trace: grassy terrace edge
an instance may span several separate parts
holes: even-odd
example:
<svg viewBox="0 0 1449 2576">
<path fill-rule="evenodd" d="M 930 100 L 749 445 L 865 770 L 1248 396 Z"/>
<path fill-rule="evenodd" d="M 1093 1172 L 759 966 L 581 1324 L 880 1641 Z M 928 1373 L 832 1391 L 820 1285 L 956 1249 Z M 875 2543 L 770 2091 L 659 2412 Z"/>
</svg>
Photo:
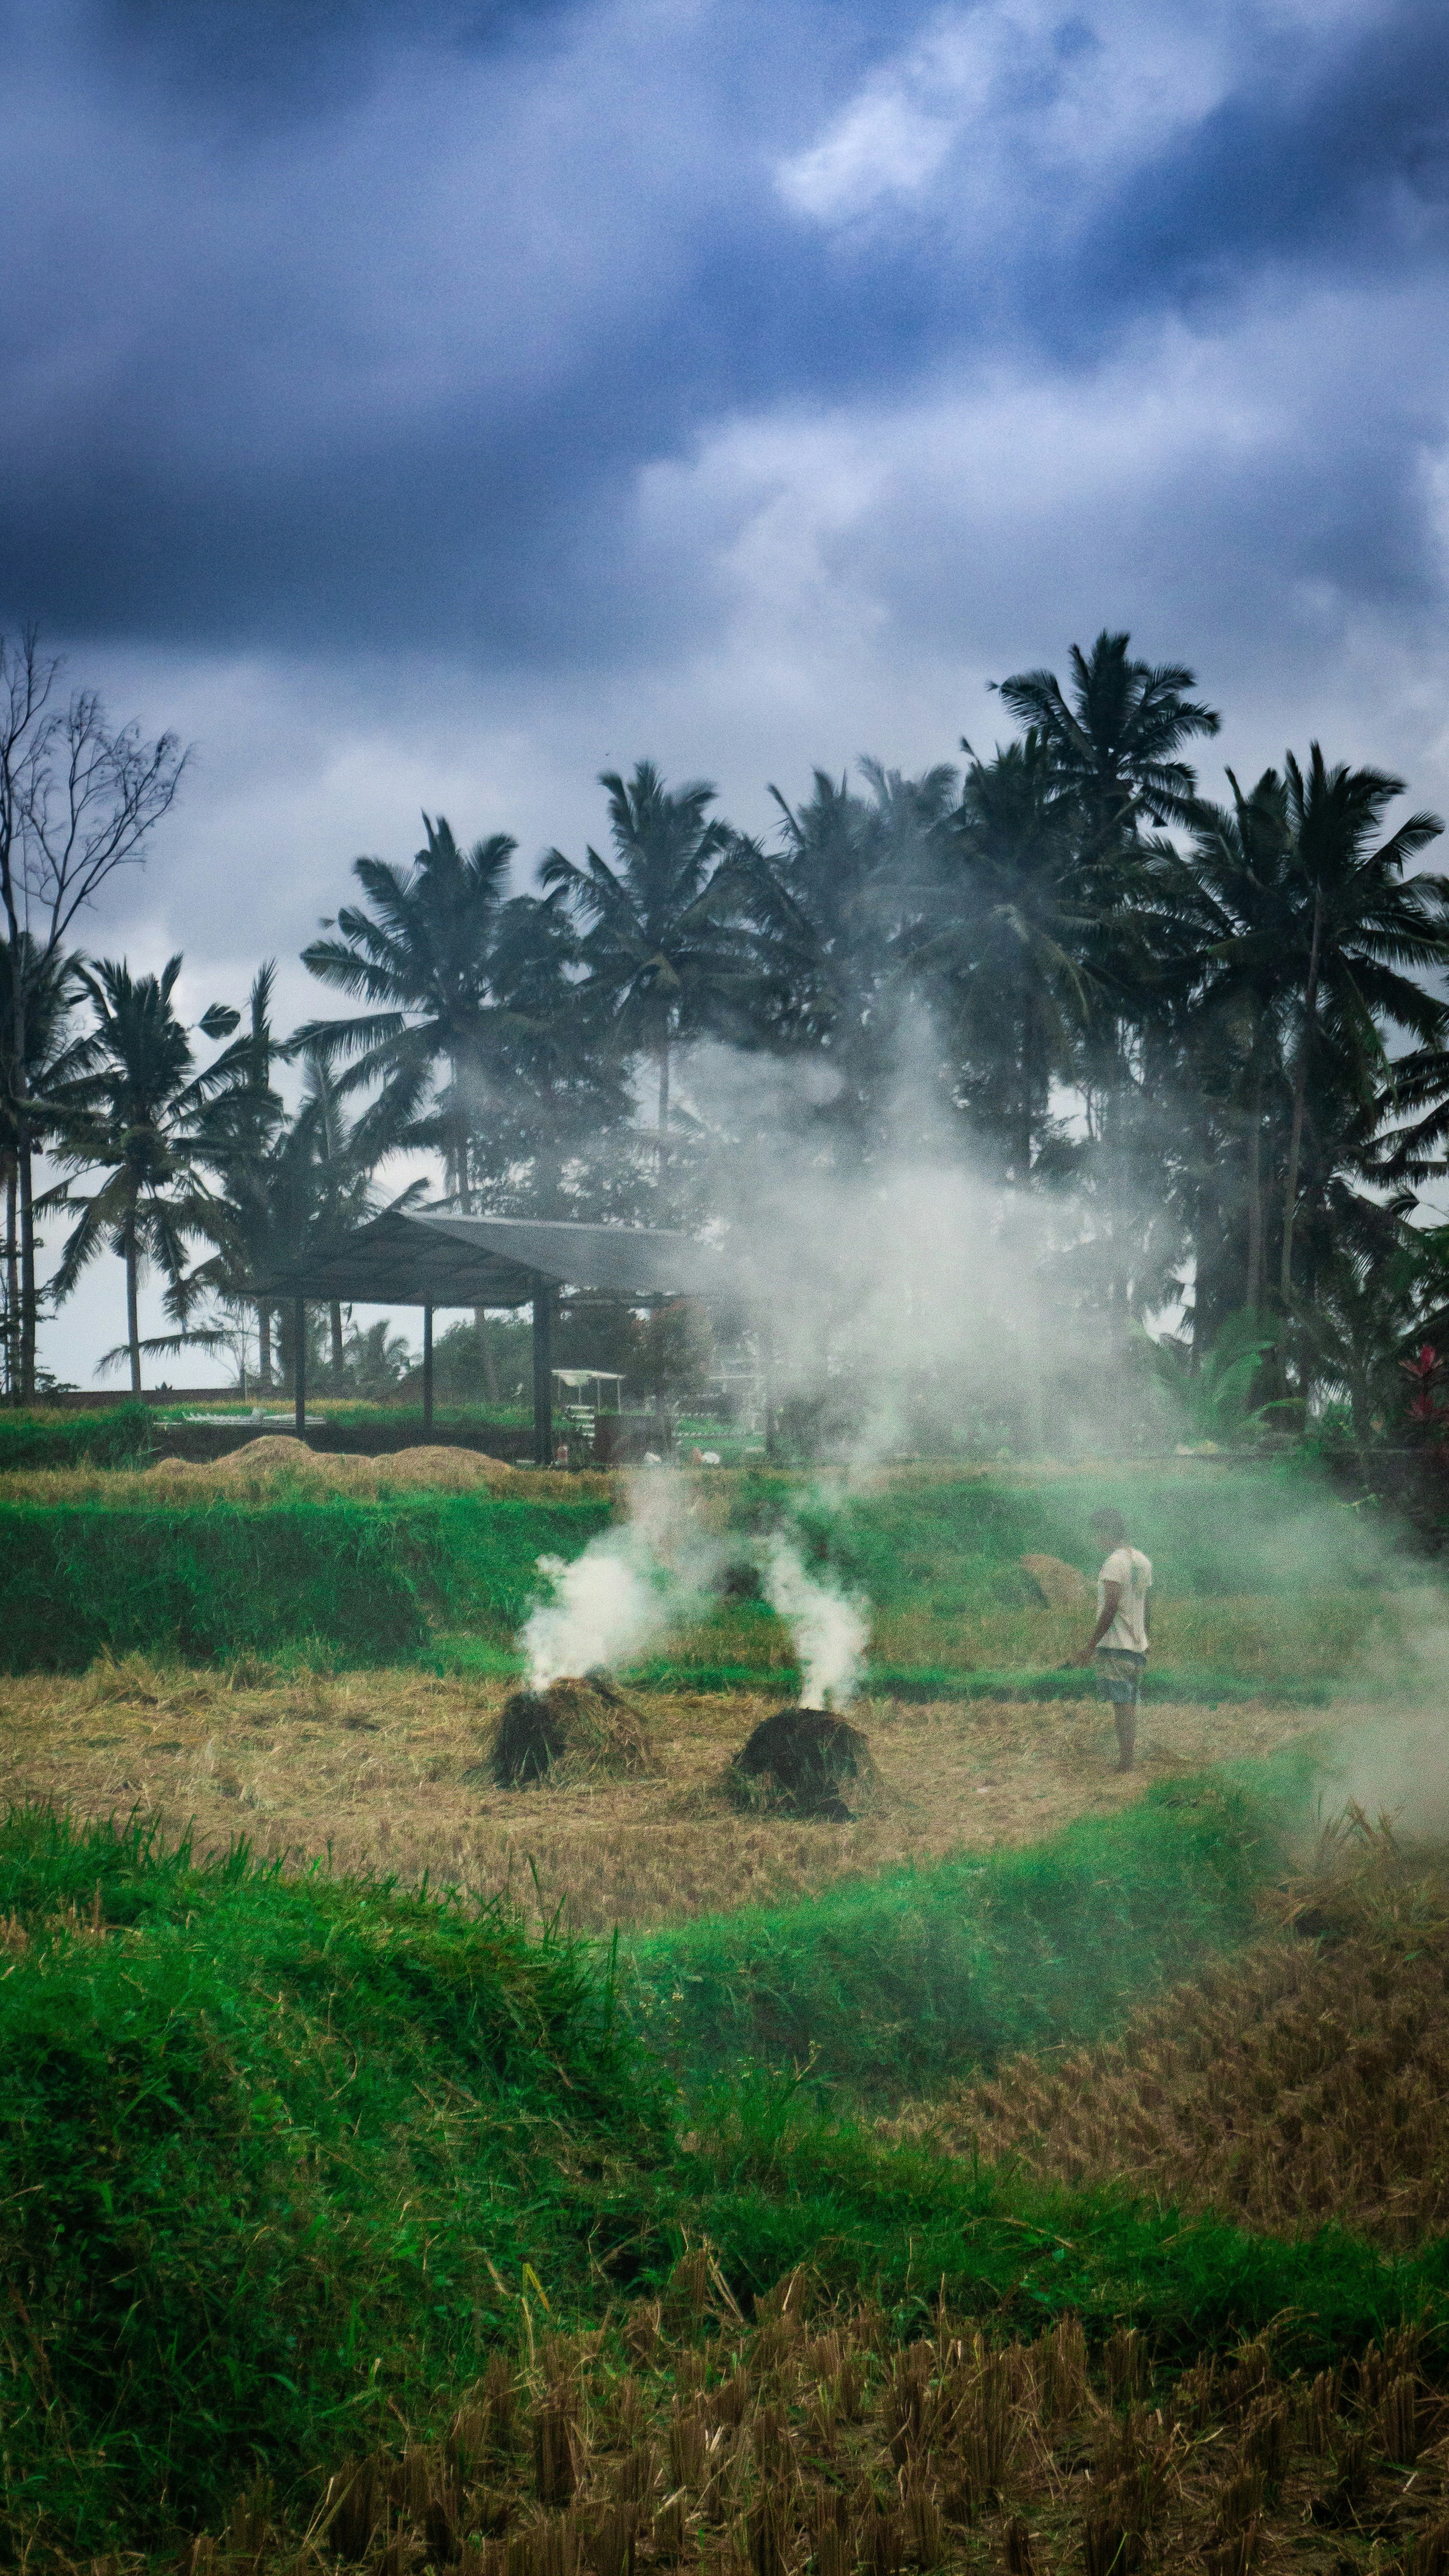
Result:
<svg viewBox="0 0 1449 2576">
<path fill-rule="evenodd" d="M 710 1916 L 621 1945 L 624 1996 L 641 2029 L 688 2086 L 707 2085 L 750 2068 L 793 2069 L 818 2092 L 870 2103 L 931 2091 L 953 2075 L 1011 2052 L 1077 2044 L 1097 2036 L 1150 1991 L 1188 1972 L 1207 1952 L 1232 1948 L 1256 1928 L 1255 1891 L 1283 1864 L 1282 1823 L 1308 1801 L 1309 1757 L 1295 1753 L 1252 1773 L 1210 1773 L 1154 1784 L 1137 1803 L 1110 1816 L 1081 1818 L 1044 1842 L 831 1885 L 805 1904 Z"/>
<path fill-rule="evenodd" d="M 1190 2353 L 1295 2308 L 1303 2344 L 1362 2338 L 1445 2293 L 1443 2252 L 1395 2261 L 1344 2237 L 1286 2245 L 902 2148 L 883 2148 L 850 2116 L 826 2115 L 777 2044 L 812 2031 L 839 2093 L 910 2084 L 1039 2037 L 1099 2034 L 1163 1979 L 1244 1937 L 1295 1781 L 1288 1775 L 1189 1782 L 1138 1810 L 968 1870 L 901 1873 L 788 1915 L 744 1915 L 615 1957 L 598 1945 L 529 1933 L 519 1916 L 393 1885 L 161 1851 L 140 1832 L 75 1827 L 45 1810 L 16 1810 L 0 1828 L 0 1917 L 8 1926 L 0 1996 L 0 2289 L 27 2330 L 6 2327 L 5 2509 L 12 2538 L 41 2528 L 75 2546 L 146 2545 L 215 2518 L 258 2469 L 301 2497 L 358 2442 L 434 2420 L 545 2295 L 556 2320 L 599 2318 L 622 2300 L 658 2294 L 687 2244 L 709 2237 L 742 2304 L 805 2262 L 824 2294 L 881 2299 L 905 2330 L 940 2293 L 998 2327 L 1072 2306 L 1104 2332 L 1125 2318 L 1148 2327 L 1163 2355 Z M 903 2038 L 901 1978 L 925 1962 L 933 1982 L 924 2051 Z M 729 2050 L 697 2045 L 714 1981 L 729 1976 L 750 2005 L 723 2023 Z M 656 1997 L 687 1996 L 692 2051 L 638 2002 L 651 1979 Z"/>
<path fill-rule="evenodd" d="M 430 1647 L 438 1621 L 475 1621 L 499 1639 L 512 1635 L 536 1590 L 539 1555 L 576 1552 L 610 1520 L 608 1504 L 438 1496 L 360 1502 L 284 1497 L 259 1505 L 209 1498 L 203 1510 L 183 1505 L 0 1501 L 0 1664 L 9 1671 L 81 1669 L 98 1654 L 166 1650 L 198 1663 L 244 1652 L 320 1653 L 365 1665 L 415 1657 Z"/>
</svg>

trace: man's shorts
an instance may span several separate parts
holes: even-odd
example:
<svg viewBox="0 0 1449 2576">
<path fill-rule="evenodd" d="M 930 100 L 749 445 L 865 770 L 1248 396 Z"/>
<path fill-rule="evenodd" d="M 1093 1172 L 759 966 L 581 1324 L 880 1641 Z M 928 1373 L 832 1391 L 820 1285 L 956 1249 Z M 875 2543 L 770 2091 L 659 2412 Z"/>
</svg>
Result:
<svg viewBox="0 0 1449 2576">
<path fill-rule="evenodd" d="M 1096 1669 L 1099 1687 L 1103 1695 L 1116 1704 L 1136 1704 L 1147 1659 L 1144 1653 L 1100 1647 L 1096 1651 Z"/>
</svg>

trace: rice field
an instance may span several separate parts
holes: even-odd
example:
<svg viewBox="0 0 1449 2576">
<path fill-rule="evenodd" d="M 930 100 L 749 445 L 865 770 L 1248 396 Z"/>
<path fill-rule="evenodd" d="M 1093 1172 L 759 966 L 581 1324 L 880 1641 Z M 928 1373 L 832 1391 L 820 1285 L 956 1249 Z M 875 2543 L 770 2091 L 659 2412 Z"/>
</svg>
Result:
<svg viewBox="0 0 1449 2576">
<path fill-rule="evenodd" d="M 1413 1857 L 1361 1816 L 1335 1871 L 1269 1900 L 1281 1923 L 1247 1954 L 1211 1965 L 1186 1985 L 1141 2007 L 1110 2044 L 1057 2057 L 1023 2057 L 883 2125 L 883 2134 L 926 2141 L 940 2154 L 1010 2158 L 1044 2180 L 1132 2189 L 1171 2207 L 1215 2213 L 1250 2229 L 1294 2235 L 1337 2223 L 1385 2246 L 1404 2247 L 1449 2229 L 1449 1879 L 1441 1855 Z"/>
<path fill-rule="evenodd" d="M 659 1766 L 651 1776 L 504 1791 L 480 1776 L 508 1681 L 473 1681 L 406 1670 L 284 1674 L 254 1660 L 192 1671 L 136 1656 L 96 1664 L 85 1676 L 15 1676 L 3 1685 L 0 1800 L 46 1799 L 85 1819 L 139 1813 L 173 1839 L 188 1829 L 202 1850 L 245 1838 L 257 1853 L 298 1863 L 328 1854 L 334 1867 L 513 1893 L 530 1911 L 557 1912 L 578 1931 L 642 1930 L 740 1906 L 783 1902 L 906 1863 L 1029 1843 L 1084 1814 L 1111 1814 L 1155 1781 L 1214 1761 L 1267 1758 L 1322 1728 L 1321 1712 L 1268 1705 L 1144 1709 L 1136 1772 L 1118 1775 L 1110 1713 L 1094 1695 L 1052 1704 L 870 1701 L 858 1708 L 885 1785 L 882 1811 L 847 1825 L 740 1815 L 723 1793 L 728 1759 L 779 1699 L 759 1694 L 648 1693 L 638 1701 Z"/>
<path fill-rule="evenodd" d="M 1449 2554 L 1448 2405 L 1429 2371 L 1423 2330 L 1401 2327 L 1345 2365 L 1283 2377 L 1269 2335 L 1162 2382 L 1142 2335 L 1125 2326 L 1092 2352 L 1077 2318 L 994 2343 L 943 2304 L 924 2333 L 901 2345 L 879 2309 L 831 2310 L 797 2271 L 742 2318 L 705 2246 L 684 2254 L 661 2299 L 635 2303 L 616 2338 L 539 2333 L 519 2366 L 497 2359 L 438 2441 L 356 2459 L 333 2475 L 311 2526 L 313 2550 L 372 2565 L 427 2558 L 477 2576 L 618 2576 L 643 2565 L 780 2576 L 810 2566 L 821 2576 L 898 2576 L 905 2568 L 1114 2575 L 1123 2570 L 1378 2569 L 1437 2576 Z M 268 2555 L 265 2505 L 239 2507 L 233 2525 L 193 2566 Z"/>
<path fill-rule="evenodd" d="M 163 1643 L 0 1679 L 0 2005 L 9 2071 L 0 2095 L 0 2529 L 12 2560 L 62 2576 L 182 2568 L 187 2576 L 666 2576 L 1244 2575 L 1449 2576 L 1449 1772 L 1437 1745 L 1448 1625 L 1435 1572 L 1359 1520 L 1282 1484 L 1158 1461 L 1141 1490 L 1161 1580 L 1153 1659 L 1200 1687 L 1143 1703 L 1136 1772 L 1118 1775 L 1111 1718 L 1085 1675 L 1044 1699 L 870 1691 L 854 1704 L 881 1778 L 879 1803 L 856 1822 L 807 1823 L 734 1808 L 726 1765 L 789 1684 L 789 1637 L 759 1599 L 720 1598 L 633 1699 L 650 1758 L 634 1775 L 501 1790 L 487 1764 L 539 1529 L 597 1530 L 618 1498 L 609 1480 L 526 1475 L 449 1450 L 308 1461 L 269 1441 L 265 1457 L 10 1473 L 0 1501 L 160 1531 L 212 1517 L 241 1551 L 251 1515 L 452 1548 L 475 1591 L 412 1588 L 418 1640 L 389 1662 L 285 1633 L 285 1568 L 266 1573 L 274 1641 L 182 1657 Z M 1028 1549 L 1085 1566 L 1089 1508 L 1131 1479 L 1111 1464 L 1043 1476 L 900 1469 L 788 1504 L 833 1580 L 870 1598 L 876 1668 L 1049 1677 L 1084 1640 L 1081 1607 L 1051 1607 L 1020 1563 Z M 1208 1817 L 1297 1766 L 1320 1778 L 1322 1811 L 1235 1876 Z M 904 2083 L 898 2025 L 961 1960 L 985 2036 Z M 730 1545 L 783 1509 L 784 1479 L 705 1480 L 696 1507 Z M 878 2083 L 830 2095 L 805 2029 L 817 1995 Z M 673 2098 L 653 2053 L 675 2004 L 718 2025 Z M 788 2066 L 735 2055 L 728 2006 L 750 1978 L 757 2030 L 802 2027 Z M 1103 1949 L 1127 1921 L 1167 1932 L 1158 1969 Z M 959 1891 L 982 1936 L 952 1948 L 941 1926 Z M 1042 2020 L 1022 1959 L 1050 1967 L 1056 2022 Z M 1011 2054 L 1035 2026 L 1090 2038 Z M 58 1811 L 81 1837 L 34 1861 Z M 657 2029 L 627 1979 L 657 1984 Z"/>
</svg>

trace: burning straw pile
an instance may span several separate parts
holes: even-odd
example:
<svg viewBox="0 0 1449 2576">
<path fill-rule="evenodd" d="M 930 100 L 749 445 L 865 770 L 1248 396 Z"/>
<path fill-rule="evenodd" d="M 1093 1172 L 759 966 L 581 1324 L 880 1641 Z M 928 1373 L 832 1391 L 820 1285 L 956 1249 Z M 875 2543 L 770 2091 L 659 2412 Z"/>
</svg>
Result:
<svg viewBox="0 0 1449 2576">
<path fill-rule="evenodd" d="M 591 1777 L 624 1778 L 644 1776 L 659 1769 L 647 1721 L 640 1710 L 620 1692 L 606 1673 L 594 1672 L 582 1678 L 561 1677 L 544 1688 L 516 1691 L 503 1706 L 487 1767 L 498 1786 L 569 1785 Z"/>
<path fill-rule="evenodd" d="M 744 1810 L 847 1822 L 880 1806 L 881 1782 L 864 1732 L 844 1719 L 822 1709 L 787 1706 L 760 1722 L 727 1769 L 726 1790 L 733 1803 Z"/>
</svg>

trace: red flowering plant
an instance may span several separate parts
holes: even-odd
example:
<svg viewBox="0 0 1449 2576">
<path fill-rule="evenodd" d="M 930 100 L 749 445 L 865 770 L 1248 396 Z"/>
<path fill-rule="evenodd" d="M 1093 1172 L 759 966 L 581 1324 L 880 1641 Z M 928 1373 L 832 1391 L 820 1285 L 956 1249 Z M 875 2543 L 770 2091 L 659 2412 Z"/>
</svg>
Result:
<svg viewBox="0 0 1449 2576">
<path fill-rule="evenodd" d="M 1411 1384 L 1406 1418 L 1415 1434 L 1439 1441 L 1449 1430 L 1449 1398 L 1444 1387 L 1445 1365 L 1434 1345 L 1422 1343 L 1413 1357 L 1399 1363 Z"/>
</svg>

